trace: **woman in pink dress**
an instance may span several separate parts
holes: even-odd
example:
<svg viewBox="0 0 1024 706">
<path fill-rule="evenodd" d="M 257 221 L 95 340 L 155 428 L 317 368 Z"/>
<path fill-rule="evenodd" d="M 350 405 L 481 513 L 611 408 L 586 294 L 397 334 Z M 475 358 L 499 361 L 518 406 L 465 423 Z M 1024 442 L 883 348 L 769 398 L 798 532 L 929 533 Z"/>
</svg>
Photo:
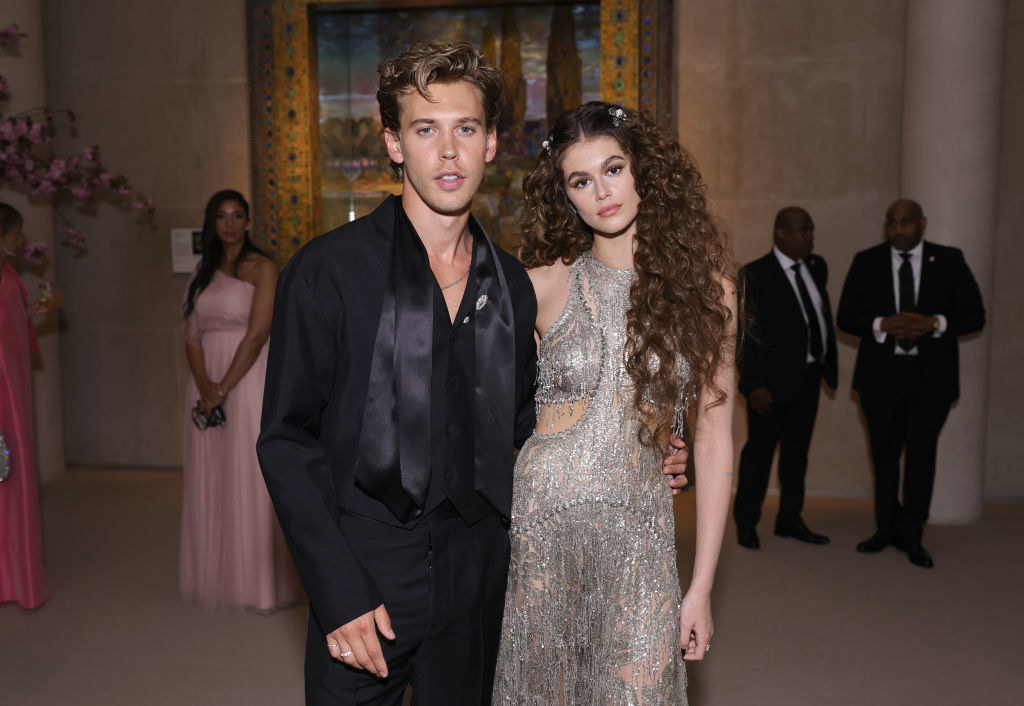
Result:
<svg viewBox="0 0 1024 706">
<path fill-rule="evenodd" d="M 210 610 L 247 608 L 266 613 L 295 603 L 300 597 L 298 583 L 257 460 L 255 447 L 260 425 L 268 341 L 278 269 L 274 261 L 257 249 L 248 236 L 249 205 L 241 194 L 231 189 L 215 193 L 206 206 L 203 229 L 203 257 L 189 283 L 185 304 L 186 353 L 192 375 L 187 388 L 183 511 L 180 560 L 180 588 L 183 599 Z"/>
<path fill-rule="evenodd" d="M 21 253 L 26 243 L 22 231 L 23 218 L 15 208 L 0 202 L 0 429 L 9 451 L 10 475 L 0 483 L 0 603 L 16 601 L 25 609 L 37 609 L 49 596 L 44 573 L 41 529 L 32 424 L 32 398 L 30 354 L 39 350 L 27 302 L 27 291 L 9 260 Z"/>
</svg>

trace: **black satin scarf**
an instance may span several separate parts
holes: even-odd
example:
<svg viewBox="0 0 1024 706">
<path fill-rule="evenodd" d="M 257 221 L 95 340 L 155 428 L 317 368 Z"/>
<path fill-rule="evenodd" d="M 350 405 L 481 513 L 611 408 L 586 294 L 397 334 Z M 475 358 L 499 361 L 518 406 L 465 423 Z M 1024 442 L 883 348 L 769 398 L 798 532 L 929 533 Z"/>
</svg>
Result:
<svg viewBox="0 0 1024 706">
<path fill-rule="evenodd" d="M 360 457 L 355 482 L 364 492 L 384 503 L 399 521 L 408 522 L 422 514 L 430 480 L 430 420 L 433 325 L 433 279 L 426 252 L 399 199 L 395 198 L 395 228 L 389 273 L 376 336 L 360 437 Z M 481 231 L 474 240 L 475 256 L 471 282 L 476 283 L 474 426 L 475 487 L 497 508 L 508 507 L 511 496 L 511 474 L 514 421 L 514 323 L 510 292 L 493 244 Z"/>
</svg>

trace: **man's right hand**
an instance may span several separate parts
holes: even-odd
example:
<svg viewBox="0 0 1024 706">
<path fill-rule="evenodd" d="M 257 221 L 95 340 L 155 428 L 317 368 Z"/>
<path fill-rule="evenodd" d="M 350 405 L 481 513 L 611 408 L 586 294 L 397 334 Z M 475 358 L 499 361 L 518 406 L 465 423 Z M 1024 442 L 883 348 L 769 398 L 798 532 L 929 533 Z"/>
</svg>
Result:
<svg viewBox="0 0 1024 706">
<path fill-rule="evenodd" d="M 882 318 L 880 324 L 881 330 L 896 339 L 908 339 L 918 337 L 911 332 L 910 322 L 904 311 L 900 313 L 894 314 Z"/>
<path fill-rule="evenodd" d="M 364 614 L 328 634 L 326 640 L 329 652 L 333 658 L 350 666 L 370 672 L 383 679 L 387 677 L 388 672 L 377 635 L 378 630 L 387 640 L 394 640 L 395 636 L 389 616 L 383 604 L 371 611 Z"/>
<path fill-rule="evenodd" d="M 760 415 L 768 414 L 771 410 L 772 402 L 772 397 L 768 387 L 760 387 L 751 391 L 748 400 L 753 411 Z"/>
</svg>

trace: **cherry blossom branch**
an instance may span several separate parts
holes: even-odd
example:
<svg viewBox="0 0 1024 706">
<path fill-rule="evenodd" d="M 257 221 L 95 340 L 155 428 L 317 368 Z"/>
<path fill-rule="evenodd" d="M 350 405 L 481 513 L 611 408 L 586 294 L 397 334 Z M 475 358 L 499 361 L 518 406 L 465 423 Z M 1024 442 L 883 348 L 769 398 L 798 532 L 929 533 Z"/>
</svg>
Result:
<svg viewBox="0 0 1024 706">
<path fill-rule="evenodd" d="M 103 199 L 123 208 L 143 211 L 146 216 L 151 216 L 154 210 L 151 199 L 135 188 L 126 176 L 108 171 L 102 161 L 98 144 L 89 146 L 70 156 L 53 155 L 50 144 L 57 129 L 54 115 L 64 116 L 72 124 L 77 118 L 71 110 L 54 111 L 46 107 L 32 108 L 13 115 L 5 115 L 9 96 L 10 81 L 0 74 L 0 186 L 8 186 L 22 191 L 32 197 L 45 198 L 53 204 L 55 212 L 63 222 L 57 229 L 67 236 L 64 242 L 80 248 L 85 246 L 85 237 L 60 210 L 60 201 L 92 202 Z M 24 35 L 14 23 L 0 30 L 0 49 L 6 54 L 17 50 Z"/>
</svg>

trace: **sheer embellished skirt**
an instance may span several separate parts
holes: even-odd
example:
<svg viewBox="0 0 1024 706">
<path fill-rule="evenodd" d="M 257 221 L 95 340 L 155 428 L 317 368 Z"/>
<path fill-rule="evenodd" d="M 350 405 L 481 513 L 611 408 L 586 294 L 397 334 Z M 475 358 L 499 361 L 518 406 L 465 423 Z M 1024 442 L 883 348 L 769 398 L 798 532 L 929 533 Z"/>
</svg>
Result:
<svg viewBox="0 0 1024 706">
<path fill-rule="evenodd" d="M 512 529 L 512 556 L 494 695 L 494 704 L 625 705 L 686 704 L 686 677 L 679 644 L 680 590 L 675 558 L 673 519 L 669 501 L 667 518 L 634 513 L 627 507 L 614 501 L 581 499 L 556 511 L 518 518 Z"/>
</svg>

